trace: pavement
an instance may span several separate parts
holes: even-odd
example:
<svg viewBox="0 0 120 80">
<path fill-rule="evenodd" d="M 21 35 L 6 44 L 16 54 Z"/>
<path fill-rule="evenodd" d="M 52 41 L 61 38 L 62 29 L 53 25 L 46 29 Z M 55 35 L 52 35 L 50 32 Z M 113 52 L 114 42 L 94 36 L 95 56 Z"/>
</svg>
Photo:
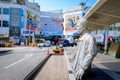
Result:
<svg viewBox="0 0 120 80">
<path fill-rule="evenodd" d="M 120 80 L 120 59 L 117 59 L 112 57 L 108 55 L 104 55 L 101 53 L 97 53 L 97 55 L 94 59 L 92 63 L 92 66 L 90 74 L 89 74 L 85 80 Z M 68 67 L 69 65 L 68 69 L 69 68 L 68 70 L 72 71 L 72 68 L 71 68 L 73 64 L 75 56 L 77 49 L 76 47 L 66 47 L 64 48 L 66 56 L 68 60 Z M 71 73 L 73 79 L 74 75 L 74 74 L 72 75 Z M 72 80 L 71 78 L 70 80 Z"/>
</svg>

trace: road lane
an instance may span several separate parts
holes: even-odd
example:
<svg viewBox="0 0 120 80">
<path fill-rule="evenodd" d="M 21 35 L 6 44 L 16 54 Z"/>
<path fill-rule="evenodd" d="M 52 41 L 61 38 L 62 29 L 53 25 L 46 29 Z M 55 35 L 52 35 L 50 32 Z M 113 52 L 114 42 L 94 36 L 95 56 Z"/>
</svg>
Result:
<svg viewBox="0 0 120 80">
<path fill-rule="evenodd" d="M 9 65 L 3 68 L 6 69 L 15 65 L 31 57 L 32 57 L 33 54 L 26 54 L 28 55 L 24 55 L 26 56 L 22 59 Z"/>
<path fill-rule="evenodd" d="M 10 52 L 5 54 L 5 55 L 0 56 L 0 80 L 23 80 L 25 76 L 33 70 L 46 56 L 46 50 L 49 48 L 41 48 L 43 49 L 38 48 L 34 48 L 28 47 L 30 48 L 24 48 L 14 49 L 14 50 Z"/>
</svg>

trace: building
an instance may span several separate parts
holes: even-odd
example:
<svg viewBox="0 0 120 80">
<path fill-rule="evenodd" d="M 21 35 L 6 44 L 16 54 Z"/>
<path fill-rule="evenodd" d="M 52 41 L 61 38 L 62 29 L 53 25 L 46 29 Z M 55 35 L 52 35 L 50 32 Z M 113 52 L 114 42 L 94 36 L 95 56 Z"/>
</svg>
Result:
<svg viewBox="0 0 120 80">
<path fill-rule="evenodd" d="M 12 39 L 15 43 L 20 41 L 18 40 L 21 38 L 26 38 L 27 40 L 32 42 L 32 37 L 38 35 L 39 35 L 40 31 L 40 6 L 36 3 L 29 2 L 26 0 L 0 0 L 0 42 L 2 42 L 7 41 L 11 39 L 11 41 Z"/>
</svg>

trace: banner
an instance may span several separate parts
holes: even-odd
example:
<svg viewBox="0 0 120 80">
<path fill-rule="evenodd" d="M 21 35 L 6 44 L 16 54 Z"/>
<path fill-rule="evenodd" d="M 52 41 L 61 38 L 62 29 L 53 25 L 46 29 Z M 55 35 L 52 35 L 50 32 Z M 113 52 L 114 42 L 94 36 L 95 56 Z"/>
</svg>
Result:
<svg viewBox="0 0 120 80">
<path fill-rule="evenodd" d="M 62 19 L 58 18 L 49 18 L 41 17 L 41 31 L 43 34 L 52 35 L 62 35 L 63 27 L 62 23 Z"/>
<path fill-rule="evenodd" d="M 65 30 L 67 31 L 72 30 L 76 30 L 74 28 L 76 24 L 76 23 L 80 18 L 80 14 L 75 14 L 73 15 L 66 15 L 64 20 L 65 22 Z"/>
<path fill-rule="evenodd" d="M 27 11 L 27 24 L 26 29 L 30 30 L 39 31 L 40 30 L 39 26 L 40 28 L 40 20 L 38 16 L 29 11 Z"/>
</svg>

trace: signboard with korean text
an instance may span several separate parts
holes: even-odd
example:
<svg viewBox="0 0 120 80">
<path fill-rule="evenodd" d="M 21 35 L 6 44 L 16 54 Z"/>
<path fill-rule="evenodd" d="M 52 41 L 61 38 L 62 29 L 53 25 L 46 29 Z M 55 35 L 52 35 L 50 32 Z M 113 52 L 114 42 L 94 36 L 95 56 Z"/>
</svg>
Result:
<svg viewBox="0 0 120 80">
<path fill-rule="evenodd" d="M 63 27 L 62 23 L 62 19 L 58 18 L 51 18 L 41 17 L 41 31 L 43 34 L 56 35 L 62 35 Z"/>
</svg>

